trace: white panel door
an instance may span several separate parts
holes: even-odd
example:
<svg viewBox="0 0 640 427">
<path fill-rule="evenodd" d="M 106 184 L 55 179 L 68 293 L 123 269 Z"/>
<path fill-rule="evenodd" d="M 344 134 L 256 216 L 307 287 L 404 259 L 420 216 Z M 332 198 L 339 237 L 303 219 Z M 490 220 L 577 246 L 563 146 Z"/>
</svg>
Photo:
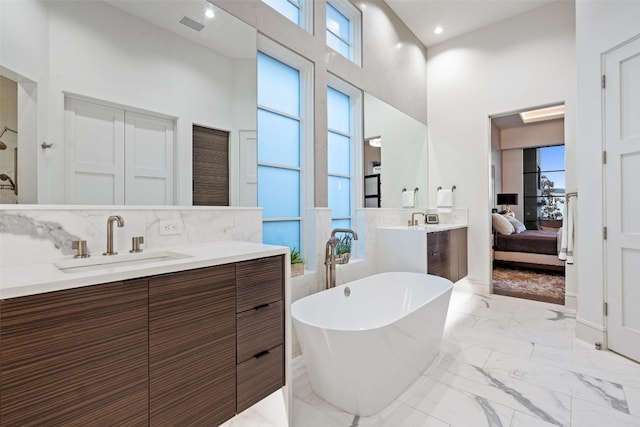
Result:
<svg viewBox="0 0 640 427">
<path fill-rule="evenodd" d="M 605 73 L 607 81 L 605 92 L 605 148 L 607 152 L 607 163 L 605 167 L 606 191 L 606 217 L 608 232 L 606 244 L 606 266 L 607 296 L 609 309 L 608 322 L 608 348 L 640 362 L 640 140 L 640 38 L 637 39 L 613 51 L 605 56 Z"/>
<path fill-rule="evenodd" d="M 240 206 L 248 206 L 253 207 L 257 206 L 257 139 L 255 131 L 240 131 L 240 143 L 239 156 L 240 160 L 239 171 L 240 178 L 239 193 L 239 198 Z"/>
<path fill-rule="evenodd" d="M 126 111 L 125 123 L 125 204 L 130 205 L 172 205 L 174 201 L 174 121 L 168 119 Z"/>
<path fill-rule="evenodd" d="M 98 204 L 111 205 L 124 203 L 124 114 L 123 110 L 100 105 L 71 98 L 65 98 L 65 145 L 67 154 L 66 191 L 66 203 L 94 205 Z"/>
</svg>

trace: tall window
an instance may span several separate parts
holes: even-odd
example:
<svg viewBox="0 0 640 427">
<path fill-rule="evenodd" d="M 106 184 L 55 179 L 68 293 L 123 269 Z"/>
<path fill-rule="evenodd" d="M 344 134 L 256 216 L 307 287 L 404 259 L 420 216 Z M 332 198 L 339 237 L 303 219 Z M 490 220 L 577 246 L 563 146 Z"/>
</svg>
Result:
<svg viewBox="0 0 640 427">
<path fill-rule="evenodd" d="M 301 249 L 301 202 L 300 198 L 301 180 L 301 90 L 299 71 L 259 51 L 258 56 L 258 119 L 257 123 L 258 153 L 258 205 L 263 207 L 263 243 L 282 245 Z"/>
<path fill-rule="evenodd" d="M 326 29 L 327 45 L 331 48 L 356 64 L 360 65 L 361 37 L 360 38 L 361 16 L 359 10 L 346 0 L 331 0 L 326 3 Z"/>
<path fill-rule="evenodd" d="M 310 32 L 312 25 L 312 3 L 308 0 L 261 0 L 297 25 Z"/>
<path fill-rule="evenodd" d="M 327 96 L 328 120 L 328 198 L 329 206 L 332 210 L 332 228 L 351 228 L 352 198 L 352 145 L 351 104 L 349 96 L 329 86 Z"/>
<path fill-rule="evenodd" d="M 565 149 L 564 145 L 523 149 L 523 182 L 525 226 L 529 229 L 535 229 L 541 221 L 562 220 L 565 200 Z"/>
</svg>

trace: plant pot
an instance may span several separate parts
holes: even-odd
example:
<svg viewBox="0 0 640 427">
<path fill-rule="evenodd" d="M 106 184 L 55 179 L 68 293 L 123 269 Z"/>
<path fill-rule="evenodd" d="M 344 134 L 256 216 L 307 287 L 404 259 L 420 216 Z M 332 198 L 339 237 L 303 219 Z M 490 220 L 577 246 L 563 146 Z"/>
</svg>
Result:
<svg viewBox="0 0 640 427">
<path fill-rule="evenodd" d="M 337 255 L 337 257 L 339 261 L 338 263 L 341 264 L 346 264 L 349 262 L 350 258 L 350 253 L 344 253 Z"/>
<path fill-rule="evenodd" d="M 304 263 L 298 263 L 296 264 L 292 264 L 291 267 L 291 277 L 299 276 L 304 274 Z"/>
</svg>

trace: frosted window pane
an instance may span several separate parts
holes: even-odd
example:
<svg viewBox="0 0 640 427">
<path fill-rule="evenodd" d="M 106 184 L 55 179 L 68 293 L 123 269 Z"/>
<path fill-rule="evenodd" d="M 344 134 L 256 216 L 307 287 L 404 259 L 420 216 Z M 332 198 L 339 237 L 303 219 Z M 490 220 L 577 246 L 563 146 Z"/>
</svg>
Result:
<svg viewBox="0 0 640 427">
<path fill-rule="evenodd" d="M 349 219 L 336 219 L 332 220 L 332 229 L 341 228 L 347 229 L 351 229 L 351 220 Z M 341 239 L 343 235 L 344 237 L 344 233 L 338 233 L 337 236 Z M 353 247 L 352 245 L 352 249 L 353 251 Z"/>
<path fill-rule="evenodd" d="M 333 33 L 340 36 L 343 40 L 350 41 L 350 22 L 348 18 L 347 18 L 332 6 L 328 2 L 326 6 L 327 17 L 326 15 L 327 29 Z"/>
<path fill-rule="evenodd" d="M 328 173 L 333 174 L 350 175 L 350 138 L 332 132 L 328 132 Z"/>
<path fill-rule="evenodd" d="M 327 32 L 327 45 L 331 48 L 339 53 L 348 59 L 350 59 L 350 46 L 340 39 L 328 31 Z"/>
<path fill-rule="evenodd" d="M 292 217 L 300 217 L 300 205 L 299 201 L 300 193 L 300 172 L 296 170 L 292 170 L 276 168 L 265 166 L 258 166 L 258 206 L 263 207 L 263 218 Z"/>
<path fill-rule="evenodd" d="M 294 220 L 291 221 L 263 222 L 263 243 L 285 246 L 292 248 L 296 248 L 300 249 L 300 221 Z"/>
<path fill-rule="evenodd" d="M 341 216 L 350 216 L 351 209 L 350 208 L 350 179 L 340 177 L 328 176 L 328 196 L 329 208 L 332 208 L 332 217 Z"/>
<path fill-rule="evenodd" d="M 300 9 L 287 0 L 261 0 L 267 4 L 274 9 L 296 24 L 296 25 L 300 26 Z M 298 2 L 294 0 L 295 3 L 299 3 Z"/>
<path fill-rule="evenodd" d="M 300 94 L 299 71 L 284 64 L 259 51 L 258 56 L 258 104 L 269 107 L 269 108 L 297 117 L 299 116 Z"/>
<path fill-rule="evenodd" d="M 258 162 L 263 163 L 269 163 L 287 166 L 300 167 L 300 125 L 298 121 L 290 118 L 259 109 L 258 112 Z"/>
<path fill-rule="evenodd" d="M 346 134 L 350 134 L 350 101 L 348 96 L 334 89 L 329 87 L 327 94 L 328 124 L 329 129 L 339 131 Z"/>
</svg>

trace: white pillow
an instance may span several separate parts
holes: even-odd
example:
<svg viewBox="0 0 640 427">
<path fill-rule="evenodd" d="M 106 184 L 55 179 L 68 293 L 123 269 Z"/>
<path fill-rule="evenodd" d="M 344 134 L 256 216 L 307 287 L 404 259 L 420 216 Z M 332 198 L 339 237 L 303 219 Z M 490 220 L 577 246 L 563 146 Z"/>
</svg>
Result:
<svg viewBox="0 0 640 427">
<path fill-rule="evenodd" d="M 515 233 L 520 233 L 526 230 L 526 226 L 524 224 L 514 217 L 505 217 L 511 224 L 513 226 Z"/>
<path fill-rule="evenodd" d="M 497 232 L 504 235 L 509 235 L 515 232 L 513 225 L 503 216 L 497 213 L 492 213 L 492 221 L 493 229 Z"/>
</svg>

